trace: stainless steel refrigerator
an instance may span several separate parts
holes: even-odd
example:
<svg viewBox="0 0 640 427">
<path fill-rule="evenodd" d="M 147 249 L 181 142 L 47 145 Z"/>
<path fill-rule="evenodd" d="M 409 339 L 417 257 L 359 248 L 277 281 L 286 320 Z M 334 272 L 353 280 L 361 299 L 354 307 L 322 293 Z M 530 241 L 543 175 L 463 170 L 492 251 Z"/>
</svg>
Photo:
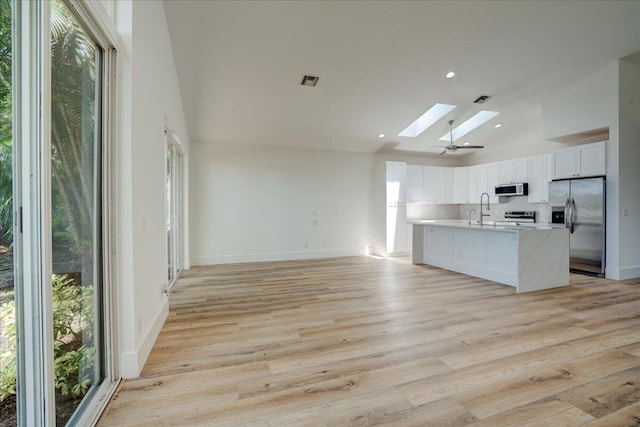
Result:
<svg viewBox="0 0 640 427">
<path fill-rule="evenodd" d="M 597 177 L 593 178 L 587 178 L 556 180 L 549 183 L 549 197 L 552 213 L 552 223 L 559 226 L 563 225 L 570 230 L 570 270 L 574 272 L 604 277 L 605 269 L 605 235 L 606 231 L 605 222 L 605 192 L 606 182 L 604 177 Z"/>
</svg>

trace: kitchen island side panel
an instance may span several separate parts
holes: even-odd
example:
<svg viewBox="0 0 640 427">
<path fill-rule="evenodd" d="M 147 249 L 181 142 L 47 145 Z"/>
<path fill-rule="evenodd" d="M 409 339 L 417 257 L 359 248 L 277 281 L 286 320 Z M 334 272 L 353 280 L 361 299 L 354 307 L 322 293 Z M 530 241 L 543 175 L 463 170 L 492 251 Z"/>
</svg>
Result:
<svg viewBox="0 0 640 427">
<path fill-rule="evenodd" d="M 566 229 L 530 229 L 515 227 L 467 226 L 461 222 L 448 221 L 423 223 L 416 222 L 412 223 L 414 228 L 414 264 L 426 264 L 446 269 L 516 287 L 517 292 L 524 292 L 569 285 L 569 239 Z"/>
</svg>

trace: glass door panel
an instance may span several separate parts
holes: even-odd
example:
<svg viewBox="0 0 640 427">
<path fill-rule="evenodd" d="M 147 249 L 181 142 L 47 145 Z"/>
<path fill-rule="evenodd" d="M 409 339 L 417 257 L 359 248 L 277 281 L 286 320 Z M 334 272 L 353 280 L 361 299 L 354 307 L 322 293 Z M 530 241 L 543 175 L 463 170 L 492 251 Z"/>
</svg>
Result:
<svg viewBox="0 0 640 427">
<path fill-rule="evenodd" d="M 102 335 L 101 310 L 102 285 L 101 196 L 101 129 L 100 68 L 102 51 L 64 2 L 57 0 L 51 3 L 51 209 L 53 331 L 54 375 L 57 425 L 64 425 L 72 416 L 86 395 L 103 379 L 101 339 Z"/>
<path fill-rule="evenodd" d="M 168 284 L 171 285 L 175 277 L 174 255 L 172 226 L 173 218 L 173 186 L 173 144 L 167 144 L 166 161 L 166 218 L 167 240 Z"/>
<path fill-rule="evenodd" d="M 183 268 L 183 238 L 182 234 L 183 220 L 183 156 L 180 151 L 177 144 L 171 137 L 168 131 L 167 133 L 166 155 L 166 207 L 168 280 L 168 290 L 171 290 Z"/>
</svg>

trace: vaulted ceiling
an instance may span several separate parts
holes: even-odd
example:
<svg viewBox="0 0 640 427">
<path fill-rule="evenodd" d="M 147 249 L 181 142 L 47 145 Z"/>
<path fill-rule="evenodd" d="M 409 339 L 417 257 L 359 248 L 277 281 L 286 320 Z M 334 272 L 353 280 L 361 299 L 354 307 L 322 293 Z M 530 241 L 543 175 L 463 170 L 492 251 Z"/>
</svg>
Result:
<svg viewBox="0 0 640 427">
<path fill-rule="evenodd" d="M 460 123 L 482 109 L 497 111 L 501 114 L 457 142 L 490 145 L 499 132 L 508 133 L 539 117 L 539 106 L 550 93 L 620 58 L 640 50 L 640 1 L 228 1 L 164 1 L 191 141 L 256 144 L 372 152 L 384 147 L 436 154 L 450 118 Z M 404 128 L 437 102 L 458 106 L 415 139 L 397 136 Z M 299 85 L 305 73 L 321 77 L 314 88 Z M 472 103 L 482 93 L 493 97 L 482 106 Z M 451 80 L 444 77 L 450 69 L 458 73 Z"/>
</svg>

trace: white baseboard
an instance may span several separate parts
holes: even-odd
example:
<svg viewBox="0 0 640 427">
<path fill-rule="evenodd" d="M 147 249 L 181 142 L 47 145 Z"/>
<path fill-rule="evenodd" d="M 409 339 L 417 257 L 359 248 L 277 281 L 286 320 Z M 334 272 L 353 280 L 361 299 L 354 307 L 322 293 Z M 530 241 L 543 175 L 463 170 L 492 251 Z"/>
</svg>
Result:
<svg viewBox="0 0 640 427">
<path fill-rule="evenodd" d="M 325 250 L 319 251 L 283 252 L 261 253 L 234 255 L 212 256 L 193 256 L 190 264 L 194 266 L 201 265 L 227 264 L 253 262 L 282 261 L 308 259 L 327 258 L 364 255 L 364 248 L 358 249 Z"/>
<path fill-rule="evenodd" d="M 616 280 L 625 280 L 629 279 L 638 278 L 640 277 L 640 267 L 632 267 L 630 268 L 622 268 L 618 270 L 618 274 L 617 275 Z"/>
<path fill-rule="evenodd" d="M 139 376 L 158 336 L 168 316 L 169 310 L 168 298 L 164 298 L 163 303 L 136 350 L 137 351 L 122 353 L 120 361 L 120 375 L 124 378 L 135 378 Z"/>
</svg>

